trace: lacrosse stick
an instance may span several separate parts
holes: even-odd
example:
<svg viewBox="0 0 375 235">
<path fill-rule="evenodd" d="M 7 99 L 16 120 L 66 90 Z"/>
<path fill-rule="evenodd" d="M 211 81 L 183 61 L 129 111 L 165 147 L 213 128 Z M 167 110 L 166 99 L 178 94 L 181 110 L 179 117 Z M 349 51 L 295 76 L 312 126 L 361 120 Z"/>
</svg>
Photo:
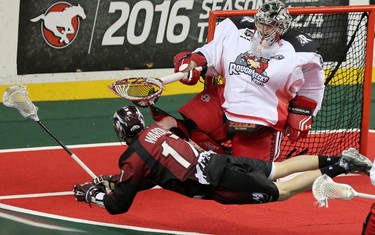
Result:
<svg viewBox="0 0 375 235">
<path fill-rule="evenodd" d="M 4 92 L 3 97 L 3 103 L 5 106 L 17 109 L 23 117 L 29 119 L 33 120 L 39 124 L 61 147 L 84 169 L 92 178 L 98 178 L 78 157 L 66 146 L 39 120 L 37 113 L 38 109 L 32 102 L 27 95 L 26 87 L 21 85 L 17 85 L 19 86 L 14 86 L 10 87 Z"/>
<path fill-rule="evenodd" d="M 331 199 L 350 200 L 354 198 L 354 197 L 358 197 L 370 199 L 375 199 L 375 195 L 368 194 L 356 192 L 350 185 L 346 184 L 342 184 L 334 182 L 328 175 L 322 175 L 315 180 L 312 187 L 312 191 L 315 198 L 320 207 L 324 206 L 328 209 L 328 200 Z"/>
<path fill-rule="evenodd" d="M 112 92 L 121 97 L 131 101 L 142 107 L 153 105 L 160 96 L 163 91 L 165 85 L 182 79 L 187 76 L 188 72 L 178 72 L 173 74 L 158 78 L 146 78 L 142 77 L 134 78 L 126 78 L 113 82 L 109 87 Z M 195 68 L 195 70 L 201 71 L 210 67 L 213 65 L 204 66 Z"/>
</svg>

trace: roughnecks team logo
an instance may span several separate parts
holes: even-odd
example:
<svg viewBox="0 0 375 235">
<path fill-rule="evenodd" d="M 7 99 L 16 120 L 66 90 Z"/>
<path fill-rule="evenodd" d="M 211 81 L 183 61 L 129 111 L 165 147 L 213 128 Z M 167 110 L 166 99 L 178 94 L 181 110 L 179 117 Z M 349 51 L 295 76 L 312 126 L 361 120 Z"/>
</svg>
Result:
<svg viewBox="0 0 375 235">
<path fill-rule="evenodd" d="M 252 82 L 258 85 L 263 86 L 268 82 L 269 78 L 265 71 L 268 67 L 268 63 L 271 59 L 275 59 L 280 60 L 285 58 L 281 55 L 272 56 L 271 58 L 257 57 L 252 53 L 246 52 L 241 54 L 236 58 L 235 62 L 230 63 L 229 68 L 229 74 L 232 75 L 246 74 L 250 76 Z"/>
<path fill-rule="evenodd" d="M 58 2 L 49 7 L 49 8 L 45 13 L 38 16 L 30 20 L 32 22 L 37 22 L 42 20 L 41 29 L 43 37 L 47 44 L 54 48 L 60 49 L 66 47 L 71 44 L 76 37 L 78 33 L 80 24 L 80 18 L 85 19 L 86 15 L 83 8 L 80 5 L 74 6 L 69 3 L 65 2 Z"/>
</svg>

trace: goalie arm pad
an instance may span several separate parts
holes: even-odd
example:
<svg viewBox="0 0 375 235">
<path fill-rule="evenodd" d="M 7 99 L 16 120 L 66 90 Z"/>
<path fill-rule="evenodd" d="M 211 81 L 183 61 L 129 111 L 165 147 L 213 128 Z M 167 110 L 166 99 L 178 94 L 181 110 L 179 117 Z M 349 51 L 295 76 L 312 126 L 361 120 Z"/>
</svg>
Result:
<svg viewBox="0 0 375 235">
<path fill-rule="evenodd" d="M 186 78 L 181 79 L 180 81 L 184 84 L 188 85 L 192 85 L 196 84 L 201 76 L 205 76 L 206 70 L 199 71 L 194 69 L 195 67 L 200 66 L 205 66 L 207 63 L 205 57 L 200 53 L 185 52 L 181 52 L 176 55 L 176 56 L 175 55 L 173 60 L 174 64 L 174 71 L 177 72 L 185 72 L 189 71 Z"/>
<path fill-rule="evenodd" d="M 302 96 L 297 96 L 291 100 L 289 104 L 287 121 L 286 122 L 286 126 L 284 130 L 284 134 L 288 135 L 291 142 L 293 143 L 299 140 L 299 139 L 307 137 L 308 132 L 312 127 L 312 118 L 315 107 L 316 109 L 317 103 L 315 100 Z"/>
</svg>

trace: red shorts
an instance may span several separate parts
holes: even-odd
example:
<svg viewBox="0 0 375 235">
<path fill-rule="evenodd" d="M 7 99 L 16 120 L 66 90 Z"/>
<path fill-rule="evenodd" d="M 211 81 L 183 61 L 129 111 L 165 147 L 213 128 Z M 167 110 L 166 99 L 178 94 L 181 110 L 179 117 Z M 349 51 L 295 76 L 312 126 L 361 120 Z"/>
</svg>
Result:
<svg viewBox="0 0 375 235">
<path fill-rule="evenodd" d="M 266 161 L 279 161 L 283 160 L 279 157 L 281 140 L 282 136 L 280 132 L 272 128 L 268 127 L 264 127 L 261 129 L 253 133 L 237 133 L 233 136 L 232 141 L 232 156 L 240 156 L 254 158 Z"/>
<path fill-rule="evenodd" d="M 371 207 L 370 211 L 367 217 L 364 225 L 362 234 L 367 235 L 371 235 L 375 234 L 375 203 L 373 203 Z"/>
</svg>

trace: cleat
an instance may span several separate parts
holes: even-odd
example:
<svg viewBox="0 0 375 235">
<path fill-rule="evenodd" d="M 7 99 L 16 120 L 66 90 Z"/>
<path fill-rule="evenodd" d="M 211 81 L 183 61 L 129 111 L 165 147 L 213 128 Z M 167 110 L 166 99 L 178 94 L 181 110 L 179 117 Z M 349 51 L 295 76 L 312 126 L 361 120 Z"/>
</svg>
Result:
<svg viewBox="0 0 375 235">
<path fill-rule="evenodd" d="M 362 172 L 368 175 L 370 171 L 372 166 L 372 162 L 366 157 L 365 156 L 360 154 L 357 150 L 353 148 L 349 148 L 348 150 L 344 150 L 338 164 L 346 170 L 346 174 L 356 172 Z"/>
</svg>

